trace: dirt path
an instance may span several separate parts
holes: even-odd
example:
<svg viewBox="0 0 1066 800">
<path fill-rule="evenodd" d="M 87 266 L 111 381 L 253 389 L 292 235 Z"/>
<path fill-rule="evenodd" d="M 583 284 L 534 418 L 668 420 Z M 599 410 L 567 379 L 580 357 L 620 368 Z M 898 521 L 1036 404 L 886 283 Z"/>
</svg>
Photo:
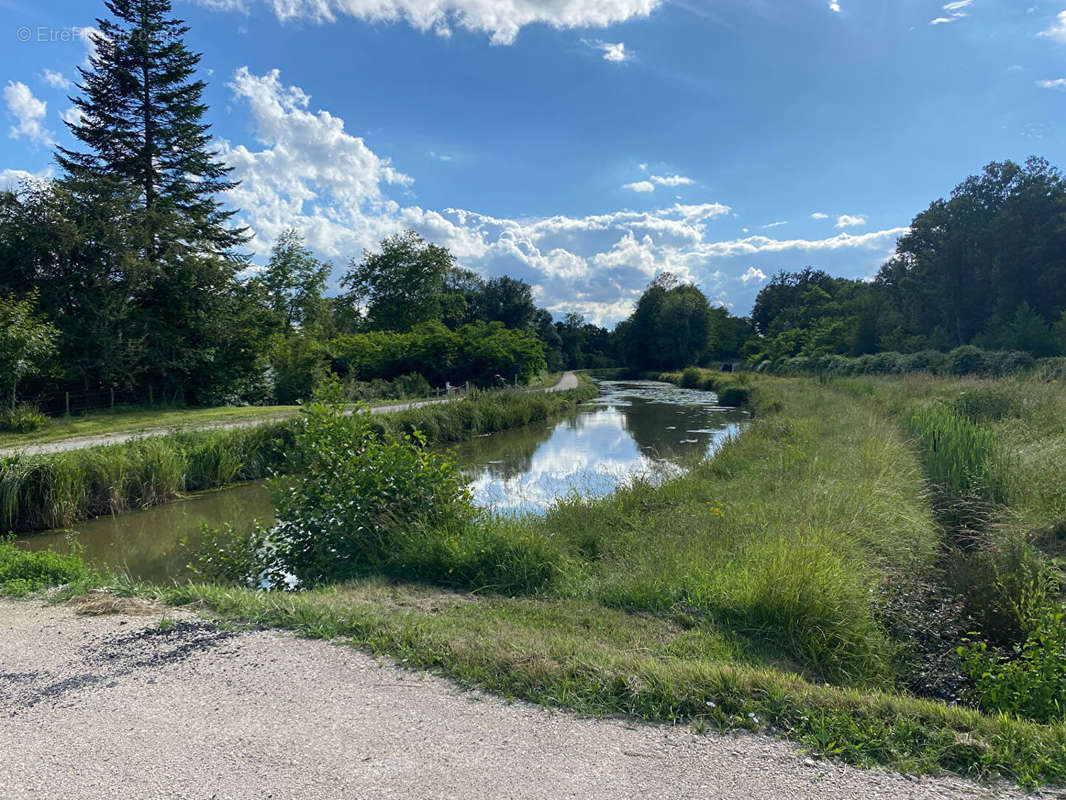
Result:
<svg viewBox="0 0 1066 800">
<path fill-rule="evenodd" d="M 804 758 L 789 744 L 765 737 L 697 735 L 688 729 L 591 720 L 476 694 L 461 694 L 445 680 L 406 672 L 347 647 L 302 640 L 277 632 L 227 633 L 194 618 L 169 612 L 170 624 L 160 627 L 160 616 L 77 616 L 70 607 L 47 607 L 35 602 L 0 602 L 0 799 L 20 799 L 267 798 L 334 800 L 393 798 L 638 798 L 642 800 L 696 798 L 842 798 L 898 800 L 1003 796 L 954 778 L 914 780 L 880 771 L 863 771 Z"/>
<path fill-rule="evenodd" d="M 55 453 L 126 442 L 140 438 L 165 435 L 182 431 L 209 430 L 224 430 L 251 427 L 286 419 L 286 415 L 272 414 L 237 421 L 199 425 L 164 427 L 128 433 L 103 434 L 92 436 L 77 437 L 51 442 L 4 448 L 0 448 L 0 456 L 22 453 L 29 455 Z M 372 407 L 371 414 L 384 414 L 448 402 L 456 397 L 406 402 Z M 531 391 L 557 392 L 575 388 L 580 384 L 574 372 L 566 372 L 554 386 Z"/>
</svg>

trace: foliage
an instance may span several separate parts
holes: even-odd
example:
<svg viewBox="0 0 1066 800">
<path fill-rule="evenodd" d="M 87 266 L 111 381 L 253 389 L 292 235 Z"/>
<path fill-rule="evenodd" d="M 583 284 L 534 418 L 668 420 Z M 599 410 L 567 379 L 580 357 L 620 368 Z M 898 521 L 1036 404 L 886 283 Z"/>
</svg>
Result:
<svg viewBox="0 0 1066 800">
<path fill-rule="evenodd" d="M 0 297 L 0 389 L 10 396 L 12 419 L 16 410 L 16 398 L 18 386 L 25 376 L 41 371 L 43 362 L 55 353 L 59 331 L 44 318 L 36 314 L 38 298 L 35 292 L 22 299 L 17 299 L 13 296 L 6 298 Z"/>
<path fill-rule="evenodd" d="M 673 275 L 665 273 L 651 283 L 638 302 L 635 310 L 623 329 L 623 345 L 628 366 L 643 370 L 679 368 L 699 361 L 709 349 L 712 329 L 711 309 L 706 297 L 693 285 L 679 284 Z"/>
<path fill-rule="evenodd" d="M 446 278 L 454 265 L 453 258 L 447 249 L 424 241 L 412 230 L 383 239 L 379 253 L 366 253 L 361 263 L 352 261 L 341 282 L 348 291 L 344 301 L 351 307 L 366 308 L 365 323 L 373 330 L 406 331 L 420 323 L 440 321 L 443 313 L 442 300 Z"/>
<path fill-rule="evenodd" d="M 1007 651 L 990 648 L 986 641 L 970 641 L 957 649 L 973 683 L 967 697 L 984 711 L 1011 713 L 1041 722 L 1061 721 L 1066 718 L 1066 619 L 1057 590 L 1031 583 L 1019 599 L 1019 614 L 1026 622 L 1030 632 L 1023 642 Z"/>
<path fill-rule="evenodd" d="M 264 270 L 254 279 L 260 282 L 264 289 L 269 307 L 277 316 L 281 325 L 286 332 L 311 329 L 324 325 L 329 311 L 327 302 L 323 296 L 330 271 L 329 265 L 315 259 L 304 243 L 303 237 L 293 228 L 288 228 L 279 235 L 272 248 L 270 258 Z"/>
<path fill-rule="evenodd" d="M 43 428 L 48 422 L 48 417 L 42 413 L 34 406 L 24 403 L 20 403 L 11 408 L 0 408 L 0 431 L 6 431 L 16 433 L 29 433 Z"/>
<path fill-rule="evenodd" d="M 453 332 L 439 323 L 420 325 L 407 332 L 372 332 L 339 337 L 329 343 L 333 366 L 339 375 L 363 380 L 390 379 L 416 372 L 438 387 L 448 381 L 458 385 L 467 381 L 484 386 L 498 383 L 497 376 L 509 383 L 517 375 L 522 382 L 527 382 L 546 368 L 544 347 L 533 333 L 504 328 L 502 324 L 480 322 L 462 326 Z"/>
<path fill-rule="evenodd" d="M 296 432 L 295 446 L 299 469 L 294 476 L 270 484 L 279 522 L 269 535 L 286 570 L 306 585 L 345 579 L 381 566 L 426 538 L 441 536 L 466 524 L 474 512 L 459 472 L 450 461 L 427 448 L 425 438 L 418 433 L 403 435 L 376 431 L 367 411 L 343 414 L 341 387 L 335 383 L 325 386 L 304 409 Z"/>
<path fill-rule="evenodd" d="M 0 597 L 7 595 L 20 596 L 60 585 L 87 581 L 91 576 L 91 571 L 77 553 L 59 554 L 50 550 L 30 552 L 17 547 L 12 540 L 0 538 Z"/>
<path fill-rule="evenodd" d="M 1006 476 L 1005 457 L 992 431 L 962 415 L 954 408 L 941 402 L 914 410 L 903 422 L 917 439 L 927 475 L 939 494 L 939 503 L 942 514 L 955 525 L 976 524 L 989 506 L 1003 504 L 1006 499 Z"/>
</svg>

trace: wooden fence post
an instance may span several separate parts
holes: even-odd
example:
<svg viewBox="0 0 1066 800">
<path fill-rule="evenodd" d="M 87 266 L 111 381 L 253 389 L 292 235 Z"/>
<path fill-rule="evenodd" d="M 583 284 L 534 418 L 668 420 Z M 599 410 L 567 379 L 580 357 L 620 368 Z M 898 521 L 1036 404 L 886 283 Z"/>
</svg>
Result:
<svg viewBox="0 0 1066 800">
<path fill-rule="evenodd" d="M 66 390 L 65 395 L 65 406 L 66 416 L 70 417 L 70 392 Z"/>
<path fill-rule="evenodd" d="M 114 387 L 112 386 L 110 390 L 110 407 L 114 409 L 115 402 Z"/>
</svg>

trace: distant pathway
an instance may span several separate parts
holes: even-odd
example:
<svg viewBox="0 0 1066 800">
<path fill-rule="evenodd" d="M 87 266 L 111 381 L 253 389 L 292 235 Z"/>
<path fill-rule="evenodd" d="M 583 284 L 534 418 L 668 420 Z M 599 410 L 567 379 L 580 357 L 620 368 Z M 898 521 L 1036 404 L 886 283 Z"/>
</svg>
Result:
<svg viewBox="0 0 1066 800">
<path fill-rule="evenodd" d="M 0 798 L 7 800 L 140 800 L 144 798 L 254 800 L 401 800 L 547 800 L 603 798 L 614 800 L 958 800 L 965 798 L 1025 797 L 946 776 L 919 779 L 806 758 L 794 745 L 762 735 L 697 735 L 691 728 L 585 718 L 476 693 L 462 693 L 444 679 L 407 671 L 351 648 L 270 631 L 238 632 L 220 630 L 180 610 L 165 610 L 170 625 L 159 627 L 162 608 L 127 609 L 147 616 L 77 616 L 70 607 L 0 600 Z"/>
<path fill-rule="evenodd" d="M 47 443 L 24 445 L 0 449 L 0 456 L 22 453 L 29 455 L 56 453 L 127 442 L 135 439 L 200 430 L 224 430 L 253 427 L 293 417 L 295 413 L 287 415 L 272 414 L 229 422 L 196 425 L 164 427 L 127 433 L 102 434 L 93 436 L 77 437 Z M 449 402 L 462 395 L 372 407 L 371 414 L 385 414 Z M 566 372 L 554 386 L 530 391 L 558 392 L 578 388 L 579 382 L 574 372 Z"/>
</svg>

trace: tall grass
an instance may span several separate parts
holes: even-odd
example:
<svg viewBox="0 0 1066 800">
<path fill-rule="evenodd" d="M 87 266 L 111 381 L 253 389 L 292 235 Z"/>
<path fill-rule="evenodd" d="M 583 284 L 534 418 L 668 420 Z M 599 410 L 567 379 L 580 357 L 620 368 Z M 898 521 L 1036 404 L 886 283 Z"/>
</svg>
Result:
<svg viewBox="0 0 1066 800">
<path fill-rule="evenodd" d="M 1004 503 L 1006 499 L 1007 472 L 1005 456 L 992 430 L 960 412 L 956 406 L 943 403 L 934 403 L 914 410 L 903 418 L 904 424 L 916 437 L 927 475 L 938 494 L 941 512 L 945 519 L 956 526 L 973 524 L 990 508 Z"/>
</svg>

